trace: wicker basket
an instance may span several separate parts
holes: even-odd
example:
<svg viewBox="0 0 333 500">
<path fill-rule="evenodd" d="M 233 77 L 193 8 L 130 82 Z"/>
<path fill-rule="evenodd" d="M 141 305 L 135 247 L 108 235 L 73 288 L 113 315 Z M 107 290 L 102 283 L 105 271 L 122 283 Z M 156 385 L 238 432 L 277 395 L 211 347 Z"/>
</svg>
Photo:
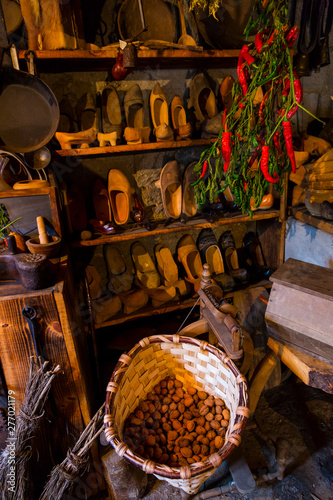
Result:
<svg viewBox="0 0 333 500">
<path fill-rule="evenodd" d="M 118 454 L 138 466 L 144 471 L 166 481 L 190 494 L 196 493 L 203 482 L 214 473 L 216 469 L 235 447 L 240 444 L 242 432 L 249 414 L 247 385 L 245 379 L 227 355 L 204 341 L 176 335 L 154 336 L 142 339 L 129 353 L 121 356 L 108 384 L 104 419 L 106 439 L 112 444 Z M 122 433 L 125 420 L 160 380 L 170 375 L 175 375 L 177 379 L 183 382 L 185 388 L 192 386 L 224 400 L 230 412 L 230 420 L 223 447 L 203 461 L 184 467 L 170 467 L 142 458 L 129 448 L 122 440 Z"/>
</svg>

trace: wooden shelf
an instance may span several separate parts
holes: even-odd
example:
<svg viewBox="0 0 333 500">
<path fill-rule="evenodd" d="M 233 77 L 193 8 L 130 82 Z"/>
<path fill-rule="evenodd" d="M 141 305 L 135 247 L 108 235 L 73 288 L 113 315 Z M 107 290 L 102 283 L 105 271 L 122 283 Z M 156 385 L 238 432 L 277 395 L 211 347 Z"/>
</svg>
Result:
<svg viewBox="0 0 333 500">
<path fill-rule="evenodd" d="M 197 299 L 191 299 L 193 298 L 182 301 L 178 300 L 173 302 L 170 302 L 158 308 L 154 308 L 153 306 L 149 305 L 131 314 L 127 315 L 120 313 L 114 316 L 109 320 L 102 323 L 95 323 L 93 328 L 98 329 L 106 327 L 111 326 L 125 322 L 139 319 L 144 317 L 163 314 L 171 312 L 182 309 L 191 308 L 195 303 Z"/>
<path fill-rule="evenodd" d="M 319 229 L 321 229 L 329 233 L 333 234 L 333 221 L 326 220 L 322 218 L 311 215 L 308 211 L 305 206 L 295 206 L 290 209 L 291 215 L 297 219 Z"/>
<path fill-rule="evenodd" d="M 165 234 L 177 232 L 189 231 L 194 229 L 211 228 L 234 223 L 247 222 L 251 221 L 250 217 L 248 215 L 240 214 L 230 214 L 229 214 L 211 223 L 202 218 L 189 220 L 187 224 L 182 223 L 178 221 L 171 223 L 168 227 L 163 227 L 163 222 L 159 223 L 156 229 L 149 231 L 143 227 L 133 229 L 134 223 L 131 228 L 127 226 L 121 234 L 103 235 L 94 239 L 90 240 L 72 241 L 72 247 L 88 247 L 129 240 Z M 265 211 L 258 211 L 253 214 L 252 221 L 255 221 L 266 219 L 275 219 L 279 218 L 280 212 L 277 210 L 269 210 Z"/>
<path fill-rule="evenodd" d="M 150 316 L 163 314 L 183 309 L 188 309 L 194 306 L 197 301 L 197 298 L 190 298 L 182 301 L 180 300 L 170 302 L 158 308 L 155 308 L 149 305 L 129 315 L 124 315 L 123 313 L 119 313 L 103 323 L 95 323 L 94 326 L 95 330 L 123 323 L 129 321 L 131 321 Z M 240 289 L 260 287 L 271 288 L 272 284 L 269 280 L 263 280 L 257 283 L 251 283 L 246 286 L 242 285 L 238 287 L 236 291 Z M 230 292 L 224 295 L 224 299 L 232 297 L 235 292 Z M 197 305 L 199 306 L 199 301 Z"/>
<path fill-rule="evenodd" d="M 53 151 L 53 157 L 84 156 L 94 156 L 98 155 L 100 156 L 112 154 L 130 153 L 130 154 L 156 150 L 185 148 L 199 146 L 206 146 L 217 139 L 197 139 L 195 140 L 169 141 L 139 144 L 135 145 L 123 145 L 104 147 L 95 147 L 79 149 L 59 150 Z"/>
<path fill-rule="evenodd" d="M 216 50 L 205 50 L 201 52 L 196 52 L 188 50 L 173 49 L 151 50 L 145 50 L 139 49 L 137 52 L 137 65 L 136 69 L 159 68 L 190 68 L 203 66 L 207 66 L 207 60 L 209 60 L 209 67 L 231 67 L 235 65 L 240 51 L 238 49 Z M 60 72 L 87 71 L 110 71 L 115 61 L 117 55 L 118 49 L 98 50 L 79 50 L 38 50 L 34 52 L 36 59 L 36 64 L 39 72 L 55 73 Z M 25 50 L 19 50 L 19 58 L 21 61 L 25 60 Z"/>
</svg>

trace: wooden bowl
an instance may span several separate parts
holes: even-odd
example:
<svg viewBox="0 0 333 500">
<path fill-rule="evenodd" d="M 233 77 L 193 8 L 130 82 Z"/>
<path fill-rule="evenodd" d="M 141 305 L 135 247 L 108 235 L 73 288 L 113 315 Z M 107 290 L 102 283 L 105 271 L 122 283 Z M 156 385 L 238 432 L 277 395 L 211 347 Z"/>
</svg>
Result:
<svg viewBox="0 0 333 500">
<path fill-rule="evenodd" d="M 45 244 L 39 244 L 39 237 L 35 237 L 28 240 L 26 244 L 28 248 L 31 253 L 36 253 L 45 255 L 49 258 L 55 257 L 58 253 L 60 249 L 61 243 L 61 238 L 58 236 L 52 236 L 52 242 Z"/>
</svg>

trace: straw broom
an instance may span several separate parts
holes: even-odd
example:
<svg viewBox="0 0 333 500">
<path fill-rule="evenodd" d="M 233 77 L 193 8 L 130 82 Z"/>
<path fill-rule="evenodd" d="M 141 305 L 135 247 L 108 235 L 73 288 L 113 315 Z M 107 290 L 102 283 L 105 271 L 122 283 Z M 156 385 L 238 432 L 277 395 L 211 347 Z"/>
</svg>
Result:
<svg viewBox="0 0 333 500">
<path fill-rule="evenodd" d="M 13 437 L 9 432 L 8 446 L 5 448 L 0 456 L 0 483 L 1 499 L 6 500 L 24 500 L 33 498 L 32 485 L 28 464 L 31 455 L 32 443 L 38 429 L 44 413 L 44 406 L 54 378 L 60 371 L 59 365 L 46 372 L 48 362 L 42 362 L 41 357 L 30 357 L 30 371 L 23 402 L 17 417 L 15 431 Z M 11 486 L 10 481 L 10 473 L 13 469 L 13 462 L 15 469 L 15 486 Z M 15 454 L 12 454 L 9 445 L 15 442 Z"/>
<path fill-rule="evenodd" d="M 52 469 L 49 481 L 45 485 L 43 492 L 39 500 L 61 500 L 64 498 L 69 498 L 73 489 L 76 479 L 85 472 L 88 465 L 89 457 L 89 451 L 94 441 L 104 429 L 103 421 L 104 413 L 104 403 L 94 416 L 82 433 L 72 450 L 68 450 L 66 458 L 59 464 Z"/>
</svg>

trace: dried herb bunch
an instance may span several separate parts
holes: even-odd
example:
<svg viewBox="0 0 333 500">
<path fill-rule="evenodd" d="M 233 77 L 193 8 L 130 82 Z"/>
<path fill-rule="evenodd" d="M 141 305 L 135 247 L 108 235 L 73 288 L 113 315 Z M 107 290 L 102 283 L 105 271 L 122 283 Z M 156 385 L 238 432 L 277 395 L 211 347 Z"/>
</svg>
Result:
<svg viewBox="0 0 333 500">
<path fill-rule="evenodd" d="M 257 0 L 245 31 L 247 40 L 251 30 L 257 30 L 255 42 L 244 45 L 240 52 L 237 68 L 238 79 L 233 86 L 233 104 L 229 112 L 224 111 L 222 128 L 217 139 L 212 146 L 203 152 L 195 169 L 198 174 L 198 180 L 195 186 L 196 201 L 202 206 L 208 198 L 211 203 L 229 186 L 241 211 L 252 213 L 252 209 L 259 206 L 268 185 L 272 182 L 279 193 L 283 192 L 282 174 L 296 168 L 292 142 L 291 118 L 300 106 L 302 98 L 302 89 L 300 81 L 292 66 L 290 50 L 298 35 L 298 28 L 288 26 L 288 0 Z M 257 99 L 257 93 L 262 88 L 263 99 Z"/>
</svg>

